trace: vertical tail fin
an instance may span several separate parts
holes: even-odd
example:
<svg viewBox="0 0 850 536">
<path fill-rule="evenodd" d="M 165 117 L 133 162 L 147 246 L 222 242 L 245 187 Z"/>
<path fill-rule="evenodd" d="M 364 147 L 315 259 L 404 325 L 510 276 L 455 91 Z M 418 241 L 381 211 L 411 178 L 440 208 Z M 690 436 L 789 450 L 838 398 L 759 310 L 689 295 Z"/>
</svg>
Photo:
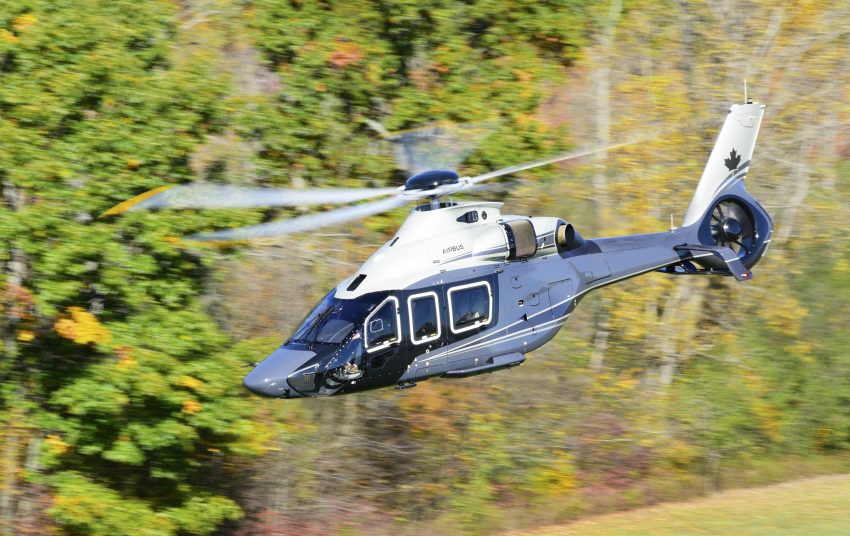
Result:
<svg viewBox="0 0 850 536">
<path fill-rule="evenodd" d="M 748 171 L 764 111 L 765 105 L 757 104 L 736 104 L 732 105 L 721 130 L 685 216 L 683 225 L 688 226 L 698 222 L 713 205 L 714 200 L 746 177 Z"/>
</svg>

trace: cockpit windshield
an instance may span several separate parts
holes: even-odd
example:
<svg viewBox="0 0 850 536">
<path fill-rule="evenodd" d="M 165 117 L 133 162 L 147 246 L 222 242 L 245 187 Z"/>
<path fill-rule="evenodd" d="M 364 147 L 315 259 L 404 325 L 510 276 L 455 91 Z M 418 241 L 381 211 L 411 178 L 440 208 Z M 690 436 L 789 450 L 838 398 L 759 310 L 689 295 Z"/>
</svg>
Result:
<svg viewBox="0 0 850 536">
<path fill-rule="evenodd" d="M 361 326 L 370 310 L 384 299 L 388 293 L 373 293 L 351 300 L 335 299 L 336 288 L 326 295 L 309 315 L 288 342 L 296 342 L 311 345 L 317 343 L 338 345 L 342 343 L 354 329 Z"/>
</svg>

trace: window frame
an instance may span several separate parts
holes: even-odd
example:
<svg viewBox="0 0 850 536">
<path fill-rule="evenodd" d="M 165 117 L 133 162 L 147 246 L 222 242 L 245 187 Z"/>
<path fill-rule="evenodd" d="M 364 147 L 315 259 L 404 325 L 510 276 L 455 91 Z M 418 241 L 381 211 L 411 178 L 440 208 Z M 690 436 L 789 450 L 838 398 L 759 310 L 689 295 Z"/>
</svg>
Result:
<svg viewBox="0 0 850 536">
<path fill-rule="evenodd" d="M 428 291 L 408 296 L 407 300 L 409 325 L 410 331 L 410 339 L 413 345 L 421 345 L 438 339 L 442 336 L 440 308 L 440 303 L 438 294 L 434 291 Z M 436 315 L 437 334 L 425 337 L 421 339 L 417 340 L 414 329 L 413 318 L 413 300 L 426 298 L 424 297 L 433 297 Z"/>
<path fill-rule="evenodd" d="M 367 316 L 364 322 L 364 328 L 363 335 L 365 352 L 370 353 L 384 349 L 396 343 L 400 343 L 402 339 L 400 315 L 400 307 L 399 300 L 394 296 L 388 296 Z M 369 346 L 369 324 L 373 316 L 379 312 L 384 307 L 386 303 L 392 301 L 395 305 L 395 314 L 397 326 L 397 337 L 393 340 L 389 340 L 372 347 Z"/>
<path fill-rule="evenodd" d="M 449 322 L 449 328 L 453 334 L 457 334 L 479 328 L 479 327 L 489 325 L 492 320 L 493 314 L 493 297 L 492 288 L 489 281 L 483 280 L 472 283 L 456 286 L 448 289 L 447 294 Z M 452 295 L 454 292 L 468 289 L 476 287 L 484 287 L 487 289 L 488 309 L 488 314 L 486 319 L 476 321 L 476 322 L 455 330 L 455 321 L 453 311 L 453 306 Z"/>
</svg>

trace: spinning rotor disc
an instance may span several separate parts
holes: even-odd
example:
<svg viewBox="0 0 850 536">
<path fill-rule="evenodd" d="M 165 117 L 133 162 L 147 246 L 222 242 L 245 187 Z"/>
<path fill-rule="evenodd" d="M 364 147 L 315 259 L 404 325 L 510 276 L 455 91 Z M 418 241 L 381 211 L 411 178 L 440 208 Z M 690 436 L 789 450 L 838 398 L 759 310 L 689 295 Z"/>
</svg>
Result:
<svg viewBox="0 0 850 536">
<path fill-rule="evenodd" d="M 117 215 L 127 211 L 173 208 L 188 209 L 254 208 L 263 207 L 301 207 L 311 205 L 344 204 L 349 206 L 252 226 L 191 235 L 189 239 L 203 241 L 245 240 L 278 236 L 305 231 L 394 210 L 409 202 L 425 198 L 435 200 L 441 197 L 481 189 L 480 183 L 501 176 L 614 149 L 637 141 L 597 147 L 560 154 L 550 157 L 504 168 L 471 177 L 462 177 L 450 169 L 420 170 L 423 163 L 433 164 L 448 159 L 451 167 L 456 166 L 471 152 L 480 140 L 487 124 L 479 123 L 474 125 L 433 126 L 397 134 L 381 132 L 384 138 L 395 145 L 396 153 L 407 155 L 398 163 L 412 175 L 403 186 L 386 188 L 314 188 L 300 189 L 247 187 L 199 182 L 159 187 L 127 200 L 104 212 L 102 216 Z M 417 147 L 423 143 L 434 145 L 429 152 Z M 418 159 L 413 157 L 418 151 L 426 155 Z"/>
</svg>

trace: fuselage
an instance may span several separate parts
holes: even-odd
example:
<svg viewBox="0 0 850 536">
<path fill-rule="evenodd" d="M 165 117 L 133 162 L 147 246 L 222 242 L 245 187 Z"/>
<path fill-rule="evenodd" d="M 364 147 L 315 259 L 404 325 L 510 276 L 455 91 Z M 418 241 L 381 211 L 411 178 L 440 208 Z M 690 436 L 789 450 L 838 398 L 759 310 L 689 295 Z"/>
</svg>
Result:
<svg viewBox="0 0 850 536">
<path fill-rule="evenodd" d="M 462 377 L 519 365 L 527 354 L 552 339 L 583 296 L 593 289 L 654 270 L 672 274 L 727 275 L 744 282 L 753 276 L 749 269 L 758 262 L 769 246 L 773 225 L 769 215 L 744 187 L 765 105 L 749 103 L 731 106 L 680 228 L 663 232 L 584 240 L 562 219 L 547 217 L 502 216 L 500 203 L 436 203 L 416 207 L 392 239 L 376 251 L 354 275 L 342 282 L 324 298 L 293 336 L 245 377 L 244 386 L 259 395 L 290 398 L 334 395 L 390 385 L 406 386 L 434 376 Z M 435 170 L 409 178 L 404 190 L 416 198 L 436 199 L 488 178 L 529 168 L 525 165 L 461 180 L 455 172 Z M 532 163 L 535 167 L 558 159 Z"/>
<path fill-rule="evenodd" d="M 245 377 L 244 383 L 252 392 L 265 396 L 290 398 L 334 395 L 391 385 L 407 386 L 430 377 L 463 377 L 518 365 L 533 351 L 554 337 L 584 294 L 591 289 L 681 260 L 672 248 L 677 231 L 611 239 L 587 240 L 566 252 L 556 242 L 556 230 L 566 222 L 557 218 L 502 216 L 500 203 L 470 202 L 419 206 L 413 211 L 394 237 L 379 249 L 355 273 L 327 294 L 292 337 Z M 615 257 L 618 269 L 613 272 L 608 262 Z"/>
</svg>

